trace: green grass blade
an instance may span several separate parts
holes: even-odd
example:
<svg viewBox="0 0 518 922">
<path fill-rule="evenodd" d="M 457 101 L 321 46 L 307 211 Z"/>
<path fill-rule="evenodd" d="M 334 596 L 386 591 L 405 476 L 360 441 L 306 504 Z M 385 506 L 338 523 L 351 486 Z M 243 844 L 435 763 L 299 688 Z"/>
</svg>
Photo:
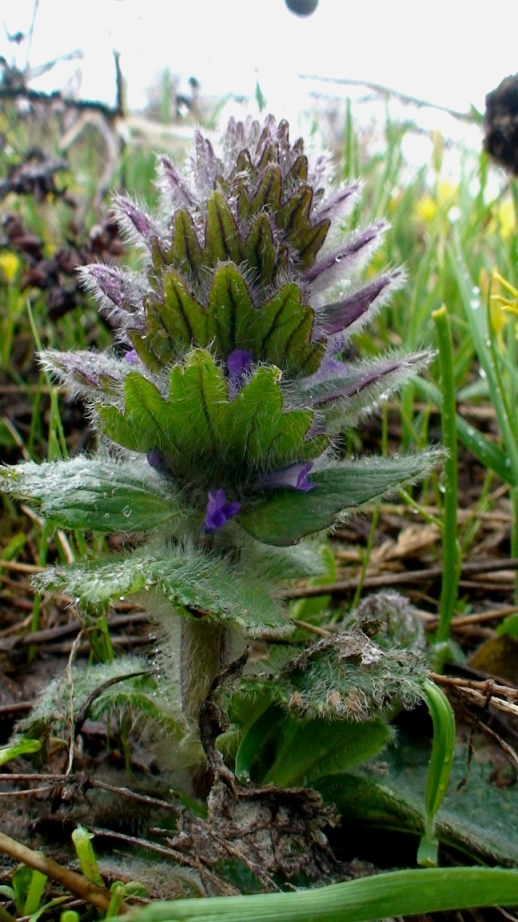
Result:
<svg viewBox="0 0 518 922">
<path fill-rule="evenodd" d="M 482 466 L 491 470 L 506 483 L 513 484 L 513 477 L 505 452 L 467 422 L 458 412 L 456 418 L 456 426 L 459 439 L 463 444 L 478 460 Z M 412 382 L 419 397 L 432 401 L 440 411 L 442 408 L 442 395 L 440 390 L 430 382 L 423 379 L 417 379 Z"/>
<path fill-rule="evenodd" d="M 245 919 L 249 922 L 296 922 L 361 922 L 394 916 L 491 906 L 508 906 L 518 904 L 518 870 L 463 868 L 407 870 L 385 873 L 313 890 L 274 894 L 182 900 L 152 904 L 127 916 L 128 922 L 179 922 L 184 919 L 199 922 L 241 922 Z"/>
<path fill-rule="evenodd" d="M 442 554 L 443 568 L 437 642 L 447 641 L 450 633 L 450 625 L 456 601 L 461 560 L 459 543 L 457 537 L 457 516 L 458 492 L 456 409 L 455 386 L 451 329 L 446 306 L 432 313 L 437 333 L 442 396 L 442 434 L 444 446 L 447 452 L 444 462 L 445 483 L 444 488 L 444 523 L 442 535 Z"/>
<path fill-rule="evenodd" d="M 487 315 L 478 290 L 474 290 L 463 258 L 460 242 L 456 240 L 454 248 L 450 253 L 450 258 L 458 286 L 466 317 L 479 362 L 485 373 L 489 389 L 491 402 L 495 410 L 500 431 L 511 466 L 506 480 L 514 485 L 518 484 L 518 436 L 513 427 L 513 415 L 509 411 L 500 373 L 491 344 L 491 332 L 488 327 Z"/>
</svg>

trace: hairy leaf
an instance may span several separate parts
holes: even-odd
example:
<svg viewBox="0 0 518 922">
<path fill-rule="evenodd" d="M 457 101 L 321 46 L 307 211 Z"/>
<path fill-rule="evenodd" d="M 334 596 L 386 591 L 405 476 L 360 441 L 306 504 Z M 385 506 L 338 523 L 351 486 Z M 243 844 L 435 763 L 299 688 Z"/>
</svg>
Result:
<svg viewBox="0 0 518 922">
<path fill-rule="evenodd" d="M 246 509 L 239 515 L 238 521 L 247 532 L 259 540 L 269 544 L 280 546 L 294 544 L 302 537 L 335 525 L 343 512 L 379 498 L 393 490 L 400 484 L 424 475 L 437 462 L 438 454 L 432 451 L 417 456 L 374 458 L 358 461 L 343 461 L 334 466 L 309 473 L 309 482 L 316 484 L 317 488 L 303 494 L 287 490 L 272 491 L 254 506 Z"/>
<path fill-rule="evenodd" d="M 167 484 L 146 462 L 117 460 L 106 458 L 90 458 L 82 456 L 70 460 L 42 463 L 26 462 L 17 466 L 0 469 L 0 488 L 38 505 L 41 516 L 60 527 L 96 531 L 108 534 L 149 529 L 165 523 L 179 523 L 182 516 L 175 494 Z"/>
<path fill-rule="evenodd" d="M 359 627 L 355 626 L 330 638 L 309 645 L 301 652 L 290 648 L 272 655 L 261 671 L 243 680 L 243 688 L 253 695 L 260 694 L 265 686 L 272 699 L 294 716 L 363 723 L 385 715 L 396 706 L 413 707 L 421 698 L 426 671 L 423 654 L 419 651 L 399 649 L 384 649 L 372 641 Z"/>
<path fill-rule="evenodd" d="M 261 366 L 233 400 L 229 399 L 227 382 L 222 371 L 205 350 L 195 350 L 183 365 L 174 365 L 170 372 L 168 399 L 163 397 L 156 386 L 136 372 L 129 373 L 124 385 L 125 413 L 113 406 L 98 408 L 100 423 L 105 433 L 114 441 L 132 450 L 144 452 L 159 450 L 163 455 L 171 476 L 181 483 L 197 481 L 210 490 L 212 484 L 245 483 L 265 470 L 280 468 L 315 457 L 328 446 L 327 436 L 305 439 L 313 418 L 312 410 L 284 411 L 279 369 Z"/>
<path fill-rule="evenodd" d="M 287 626 L 283 604 L 273 599 L 268 590 L 268 583 L 246 576 L 237 569 L 231 569 L 224 559 L 191 547 L 183 547 L 171 544 L 142 549 L 126 557 L 95 564 L 79 564 L 46 572 L 39 581 L 45 588 L 64 592 L 74 598 L 78 604 L 88 609 L 102 608 L 114 599 L 133 595 L 143 590 L 155 590 L 164 595 L 181 614 L 220 620 L 239 625 L 253 635 L 268 629 L 281 629 Z"/>
<path fill-rule="evenodd" d="M 400 730 L 395 741 L 384 751 L 379 772 L 373 765 L 369 770 L 358 766 L 351 772 L 323 777 L 313 784 L 327 800 L 337 805 L 345 821 L 367 823 L 374 835 L 377 829 L 388 829 L 414 833 L 417 839 L 423 832 L 425 823 L 424 794 L 427 780 L 430 751 L 430 742 L 412 737 Z M 518 837 L 513 819 L 517 814 L 515 787 L 498 787 L 491 779 L 492 766 L 475 754 L 469 757 L 465 746 L 457 746 L 452 772 L 452 782 L 437 816 L 435 833 L 441 843 L 457 848 L 480 860 L 518 868 Z"/>
<path fill-rule="evenodd" d="M 374 757 L 389 741 L 391 734 L 386 724 L 380 720 L 373 720 L 361 724 L 343 721 L 333 722 L 319 718 L 300 720 L 289 718 L 276 728 L 276 735 L 280 740 L 274 762 L 262 782 L 285 787 L 310 785 L 315 779 L 336 771 L 344 771 L 353 766 Z"/>
</svg>

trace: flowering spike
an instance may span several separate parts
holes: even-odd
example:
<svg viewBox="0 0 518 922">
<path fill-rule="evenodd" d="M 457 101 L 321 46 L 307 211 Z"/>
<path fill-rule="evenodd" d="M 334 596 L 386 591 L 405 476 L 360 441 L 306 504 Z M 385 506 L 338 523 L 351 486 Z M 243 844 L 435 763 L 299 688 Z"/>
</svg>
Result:
<svg viewBox="0 0 518 922">
<path fill-rule="evenodd" d="M 210 530 L 231 507 L 237 522 L 274 544 L 280 541 L 262 519 L 274 513 L 270 494 L 316 494 L 323 489 L 321 475 L 329 468 L 333 438 L 427 358 L 391 356 L 367 364 L 344 362 L 340 357 L 349 335 L 369 320 L 404 276 L 399 270 L 388 271 L 344 297 L 328 297 L 329 285 L 344 289 L 343 280 L 375 247 L 387 225 L 381 220 L 337 243 L 336 223 L 355 203 L 361 186 L 357 181 L 329 193 L 325 184 L 326 157 L 309 158 L 301 139 L 291 143 L 288 123 L 268 116 L 262 125 L 251 119 L 241 122 L 231 119 L 219 149 L 197 131 L 188 179 L 164 156 L 159 160 L 160 219 L 151 216 L 120 195 L 115 201 L 117 212 L 149 250 L 145 272 L 131 287 L 122 274 L 105 267 L 87 267 L 86 278 L 104 307 L 111 302 L 121 326 L 120 339 L 130 347 L 110 385 L 82 361 L 67 375 L 86 393 L 99 388 L 92 412 L 106 438 L 129 452 L 145 453 L 162 477 L 178 486 L 190 516 Z M 370 488 L 363 488 L 331 503 L 330 525 L 343 499 L 343 508 L 363 502 Z M 293 521 L 286 534 L 308 534 Z M 362 477 L 377 490 L 372 473 L 365 471 Z M 251 523 L 251 515 L 263 523 L 258 531 Z"/>
<path fill-rule="evenodd" d="M 396 270 L 385 272 L 362 287 L 356 280 L 358 265 L 372 252 L 386 226 L 382 220 L 347 237 L 336 223 L 358 197 L 357 181 L 330 192 L 326 184 L 327 158 L 309 156 L 302 140 L 290 142 L 288 123 L 269 116 L 264 122 L 231 120 L 218 147 L 197 132 L 190 169 L 184 174 L 165 156 L 159 161 L 159 215 L 150 215 L 129 199 L 118 195 L 114 205 L 122 223 L 145 249 L 142 270 L 137 275 L 100 265 L 87 266 L 82 275 L 103 309 L 111 311 L 125 355 L 49 352 L 43 356 L 47 367 L 76 394 L 81 394 L 101 435 L 103 484 L 97 504 L 102 504 L 111 464 L 117 477 L 135 468 L 127 494 L 128 519 L 152 531 L 153 516 L 169 530 L 162 538 L 164 554 L 190 548 L 206 558 L 209 570 L 216 558 L 238 561 L 261 545 L 283 547 L 339 522 L 345 511 L 372 500 L 428 467 L 435 455 L 377 462 L 339 461 L 338 443 L 347 427 L 428 358 L 428 354 L 382 356 L 363 364 L 343 354 L 348 336 L 371 318 L 403 276 Z M 79 521 L 97 527 L 103 513 L 91 508 L 91 490 L 81 511 L 82 491 L 69 489 L 59 507 L 59 527 Z M 171 587 L 173 566 L 164 593 L 175 601 L 185 592 Z M 33 467 L 18 491 L 34 489 Z M 216 610 L 229 612 L 221 593 Z M 139 564 L 133 586 L 142 588 Z M 155 499 L 162 489 L 166 513 Z M 240 619 L 250 606 L 244 598 Z M 125 515 L 112 518 L 119 528 Z M 349 288 L 354 267 L 355 288 Z"/>
</svg>

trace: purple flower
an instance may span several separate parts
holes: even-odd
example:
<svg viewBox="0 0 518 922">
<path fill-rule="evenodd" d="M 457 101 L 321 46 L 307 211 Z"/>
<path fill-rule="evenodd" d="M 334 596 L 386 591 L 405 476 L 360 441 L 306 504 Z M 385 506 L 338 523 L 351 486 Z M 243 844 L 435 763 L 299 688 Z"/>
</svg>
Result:
<svg viewBox="0 0 518 922">
<path fill-rule="evenodd" d="M 125 353 L 123 357 L 125 361 L 131 364 L 135 364 L 138 363 L 139 359 L 138 355 L 135 349 L 132 349 Z"/>
<path fill-rule="evenodd" d="M 244 350 L 237 348 L 230 353 L 227 359 L 227 368 L 230 376 L 229 387 L 229 395 L 230 399 L 234 398 L 240 386 L 241 380 L 249 371 L 251 367 L 253 359 L 253 354 L 251 350 Z"/>
<path fill-rule="evenodd" d="M 289 488 L 296 489 L 302 492 L 307 492 L 315 488 L 317 485 L 308 481 L 308 474 L 313 466 L 313 462 L 301 462 L 293 464 L 282 470 L 263 475 L 259 481 L 260 488 Z"/>
<path fill-rule="evenodd" d="M 242 504 L 236 501 L 228 502 L 223 488 L 215 491 L 209 491 L 208 498 L 206 516 L 204 522 L 204 533 L 209 534 L 223 527 L 227 521 L 238 513 Z"/>
</svg>

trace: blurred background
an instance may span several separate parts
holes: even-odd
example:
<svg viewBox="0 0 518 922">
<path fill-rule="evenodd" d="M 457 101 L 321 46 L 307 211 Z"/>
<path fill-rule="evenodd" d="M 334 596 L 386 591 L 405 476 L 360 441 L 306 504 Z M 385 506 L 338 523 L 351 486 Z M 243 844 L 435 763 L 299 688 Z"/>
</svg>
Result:
<svg viewBox="0 0 518 922">
<path fill-rule="evenodd" d="M 26 82 L 35 90 L 48 93 L 59 90 L 68 98 L 102 102 L 111 109 L 117 106 L 116 58 L 124 84 L 123 106 L 126 114 L 139 114 L 163 123 L 215 122 L 223 110 L 257 111 L 258 104 L 293 122 L 315 117 L 331 142 L 337 125 L 342 126 L 346 98 L 353 102 L 355 122 L 367 130 L 384 118 L 388 106 L 393 118 L 413 118 L 418 133 L 439 129 L 446 137 L 478 145 L 481 131 L 474 128 L 473 111 L 484 112 L 486 94 L 517 69 L 515 36 L 518 16 L 514 2 L 495 0 L 482 16 L 469 3 L 443 0 L 424 5 L 406 0 L 376 0 L 354 4 L 344 0 L 173 0 L 166 5 L 160 0 L 91 0 L 87 3 L 67 0 L 20 0 L 15 4 L 1 3 L 0 54 L 8 67 L 24 73 Z M 414 161 L 428 159 L 430 142 L 407 139 L 408 155 Z M 405 97 L 431 104 L 421 107 Z M 449 112 L 468 116 L 462 120 Z"/>
</svg>

